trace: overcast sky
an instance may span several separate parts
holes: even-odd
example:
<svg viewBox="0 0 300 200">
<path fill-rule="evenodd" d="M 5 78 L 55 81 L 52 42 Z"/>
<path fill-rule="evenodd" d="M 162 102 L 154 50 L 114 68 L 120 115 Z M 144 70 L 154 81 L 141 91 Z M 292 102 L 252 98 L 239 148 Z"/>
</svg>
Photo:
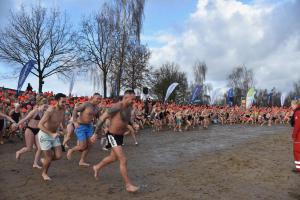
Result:
<svg viewBox="0 0 300 200">
<path fill-rule="evenodd" d="M 184 71 L 188 73 L 189 81 L 193 80 L 192 66 L 196 60 L 205 61 L 208 68 L 207 82 L 211 83 L 214 88 L 225 87 L 227 83 L 226 78 L 233 68 L 240 65 L 244 65 L 254 71 L 256 88 L 269 88 L 275 87 L 282 91 L 288 91 L 292 89 L 293 81 L 300 80 L 300 0 L 246 0 L 242 1 L 234 0 L 146 0 L 145 19 L 142 36 L 142 42 L 148 44 L 152 52 L 150 64 L 157 68 L 163 63 L 168 61 L 178 63 Z M 50 7 L 56 6 L 68 13 L 71 21 L 75 25 L 79 23 L 82 15 L 86 15 L 100 8 L 104 0 L 76 0 L 44 1 L 40 1 L 43 6 Z M 0 0 L 0 23 L 2 28 L 8 20 L 9 9 L 18 10 L 21 4 L 28 6 L 39 2 L 35 0 Z M 44 90 L 52 90 L 56 92 L 67 92 L 69 85 L 60 81 L 55 77 L 46 79 Z M 73 91 L 77 94 L 88 95 L 93 92 L 93 86 L 85 81 L 76 81 Z M 0 85 L 16 88 L 17 80 L 0 80 Z M 4 63 L 0 63 L 0 73 L 7 73 L 10 66 Z M 37 77 L 30 76 L 28 80 L 37 88 Z"/>
</svg>

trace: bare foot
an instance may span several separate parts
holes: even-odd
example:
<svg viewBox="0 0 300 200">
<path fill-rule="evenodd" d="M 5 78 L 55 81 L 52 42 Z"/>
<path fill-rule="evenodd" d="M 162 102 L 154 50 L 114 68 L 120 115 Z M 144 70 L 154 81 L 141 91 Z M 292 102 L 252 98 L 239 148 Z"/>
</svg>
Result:
<svg viewBox="0 0 300 200">
<path fill-rule="evenodd" d="M 88 167 L 90 166 L 90 164 L 83 161 L 80 161 L 79 164 L 79 166 L 83 166 Z"/>
<path fill-rule="evenodd" d="M 72 149 L 69 149 L 67 153 L 67 159 L 70 160 L 71 160 L 72 153 Z"/>
<path fill-rule="evenodd" d="M 139 189 L 140 188 L 133 185 L 129 184 L 126 186 L 127 193 L 128 192 L 133 193 L 138 191 Z"/>
<path fill-rule="evenodd" d="M 94 178 L 97 180 L 99 180 L 98 171 L 97 167 L 94 165 L 93 168 L 94 174 Z"/>
<path fill-rule="evenodd" d="M 42 174 L 42 179 L 43 177 L 44 181 L 51 181 L 51 178 L 46 174 Z"/>
<path fill-rule="evenodd" d="M 20 160 L 20 156 L 21 156 L 18 150 L 16 153 L 16 159 L 17 161 Z"/>
<path fill-rule="evenodd" d="M 33 168 L 42 169 L 42 167 L 37 164 L 33 164 Z"/>
</svg>

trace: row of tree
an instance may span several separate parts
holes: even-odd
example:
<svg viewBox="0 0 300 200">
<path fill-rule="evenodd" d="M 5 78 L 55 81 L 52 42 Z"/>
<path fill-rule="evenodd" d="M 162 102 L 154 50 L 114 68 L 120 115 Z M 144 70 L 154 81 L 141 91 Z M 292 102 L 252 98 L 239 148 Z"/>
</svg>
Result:
<svg viewBox="0 0 300 200">
<path fill-rule="evenodd" d="M 244 66 L 240 66 L 233 69 L 231 73 L 228 77 L 228 86 L 234 90 L 234 95 L 233 100 L 234 104 L 239 105 L 241 104 L 241 99 L 246 97 L 247 93 L 250 88 L 255 87 L 254 82 L 254 74 L 252 70 Z M 263 89 L 256 89 L 255 101 L 255 105 L 262 106 L 281 106 L 281 100 L 282 92 L 273 87 L 271 90 Z M 294 87 L 292 91 L 284 93 L 286 98 L 285 99 L 284 105 L 288 106 L 292 100 L 296 98 L 300 98 L 300 80 L 294 83 Z"/>
<path fill-rule="evenodd" d="M 212 85 L 206 82 L 206 78 L 208 69 L 205 62 L 195 61 L 193 68 L 194 80 L 188 84 L 186 72 L 180 71 L 180 65 L 170 62 L 162 64 L 160 68 L 155 70 L 149 65 L 150 51 L 146 45 L 141 44 L 140 37 L 143 21 L 145 0 L 114 0 L 109 3 L 105 3 L 98 12 L 84 18 L 79 26 L 72 26 L 68 20 L 67 14 L 55 9 L 50 10 L 40 6 L 32 7 L 30 11 L 23 8 L 16 12 L 11 12 L 9 24 L 0 31 L 0 60 L 14 64 L 15 74 L 19 73 L 23 65 L 31 59 L 37 63 L 31 72 L 39 81 L 39 92 L 42 92 L 43 83 L 45 79 L 56 74 L 68 78 L 72 78 L 71 74 L 78 70 L 89 75 L 96 88 L 102 86 L 104 98 L 108 96 L 108 90 L 112 96 L 119 96 L 120 90 L 125 88 L 138 89 L 147 86 L 151 88 L 151 94 L 162 101 L 169 85 L 175 82 L 179 83 L 178 87 L 169 99 L 179 102 L 189 102 L 192 92 L 198 84 L 202 87 L 197 99 L 209 103 L 209 95 L 213 90 Z M 254 87 L 254 72 L 242 65 L 233 69 L 228 76 L 228 87 L 233 88 L 234 92 L 233 103 L 241 105 L 241 99 L 245 97 L 249 88 Z M 265 89 L 257 90 L 256 103 L 260 105 L 271 105 L 276 105 L 280 104 L 281 93 L 274 88 L 269 92 Z M 300 97 L 300 81 L 294 84 L 294 90 L 288 94 L 287 103 L 296 96 Z M 223 100 L 224 103 L 226 99 L 226 93 Z"/>
<path fill-rule="evenodd" d="M 69 78 L 71 73 L 76 69 L 87 72 L 92 75 L 92 80 L 94 80 L 94 86 L 99 86 L 100 81 L 102 84 L 105 98 L 108 92 L 107 89 L 109 84 L 112 94 L 119 95 L 121 88 L 130 88 L 134 89 L 142 86 L 143 81 L 147 79 L 150 69 L 148 62 L 150 55 L 148 47 L 140 43 L 140 35 L 142 27 L 145 0 L 115 0 L 109 3 L 106 3 L 102 6 L 100 11 L 83 19 L 79 27 L 79 30 L 75 30 L 68 20 L 66 13 L 62 13 L 56 9 L 49 10 L 40 6 L 32 7 L 30 12 L 23 7 L 18 12 L 11 12 L 9 23 L 5 28 L 1 29 L 0 36 L 0 60 L 13 64 L 15 70 L 15 74 L 19 73 L 23 65 L 30 60 L 36 61 L 36 64 L 30 73 L 39 78 L 39 87 L 38 91 L 42 92 L 43 83 L 46 78 L 56 74 Z"/>
<path fill-rule="evenodd" d="M 207 104 L 210 102 L 211 98 L 210 94 L 212 94 L 213 88 L 211 84 L 206 82 L 206 77 L 208 69 L 205 62 L 197 61 L 193 65 L 194 79 L 188 86 L 187 79 L 187 74 L 184 72 L 179 70 L 180 68 L 178 64 L 174 63 L 165 63 L 160 68 L 155 71 L 154 76 L 155 83 L 153 84 L 152 91 L 160 100 L 164 99 L 168 86 L 175 82 L 179 83 L 178 87 L 170 97 L 170 99 L 179 103 L 190 103 L 192 93 L 198 84 L 203 87 L 196 99 L 203 104 Z M 241 105 L 243 99 L 245 99 L 250 88 L 255 87 L 255 79 L 254 72 L 243 65 L 233 69 L 227 77 L 227 86 L 233 89 L 233 105 Z M 258 106 L 281 106 L 281 102 L 282 92 L 273 87 L 271 90 L 256 88 L 255 100 L 254 104 Z M 293 90 L 288 93 L 284 93 L 286 97 L 284 103 L 285 106 L 289 106 L 291 101 L 296 98 L 300 98 L 300 80 L 294 83 Z M 223 105 L 227 103 L 228 105 L 228 92 L 220 95 L 221 97 L 217 103 Z"/>
</svg>

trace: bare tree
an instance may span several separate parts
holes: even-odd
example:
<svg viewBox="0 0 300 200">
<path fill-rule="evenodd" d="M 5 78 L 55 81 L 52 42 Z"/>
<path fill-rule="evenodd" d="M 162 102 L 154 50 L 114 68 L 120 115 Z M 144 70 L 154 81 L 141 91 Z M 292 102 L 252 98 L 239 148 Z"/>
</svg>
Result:
<svg viewBox="0 0 300 200">
<path fill-rule="evenodd" d="M 127 52 L 129 44 L 131 40 L 135 41 L 140 45 L 140 35 L 142 27 L 144 10 L 145 0 L 115 0 L 114 3 L 115 11 L 117 19 L 117 28 L 116 30 L 118 34 L 117 40 L 118 42 L 116 55 L 115 62 L 116 84 L 117 92 L 116 92 L 119 96 L 122 80 L 122 74 L 124 70 L 125 62 L 127 56 Z"/>
<path fill-rule="evenodd" d="M 196 62 L 193 67 L 195 82 L 196 84 L 203 85 L 206 79 L 207 69 L 206 63 L 204 62 L 196 61 Z"/>
<path fill-rule="evenodd" d="M 228 85 L 233 88 L 239 88 L 243 91 L 242 92 L 244 96 L 250 88 L 254 86 L 254 75 L 252 70 L 251 69 L 247 69 L 245 66 L 242 66 L 234 68 L 230 75 L 228 77 Z"/>
<path fill-rule="evenodd" d="M 268 90 L 266 89 L 258 89 L 256 93 L 256 105 L 261 106 L 267 106 L 268 104 Z"/>
<path fill-rule="evenodd" d="M 289 105 L 290 105 L 291 101 L 295 99 L 300 99 L 300 80 L 296 81 L 295 81 L 293 85 L 294 86 L 292 91 L 290 91 L 287 97 L 287 101 L 286 104 Z"/>
<path fill-rule="evenodd" d="M 248 69 L 244 66 L 240 66 L 235 68 L 234 68 L 232 72 L 228 76 L 228 86 L 234 89 L 234 95 L 235 93 L 234 101 L 236 104 L 240 104 L 241 98 L 241 97 L 245 97 L 249 89 L 254 86 L 254 74 L 252 70 L 250 69 Z"/>
<path fill-rule="evenodd" d="M 142 87 L 147 85 L 147 83 L 150 79 L 151 69 L 148 64 L 148 63 L 150 56 L 150 52 L 148 48 L 145 46 L 134 43 L 129 46 L 128 50 L 128 54 L 126 63 L 126 67 L 123 73 L 123 87 L 127 88 L 131 88 L 133 90 L 137 88 L 142 88 Z"/>
<path fill-rule="evenodd" d="M 107 81 L 108 75 L 112 67 L 116 51 L 116 37 L 115 33 L 116 25 L 116 20 L 114 11 L 106 4 L 103 5 L 102 11 L 87 19 L 83 20 L 82 25 L 81 31 L 79 35 L 79 39 L 77 43 L 78 48 L 81 53 L 81 60 L 87 64 L 92 73 L 92 77 L 94 81 L 94 86 L 99 86 L 100 79 L 102 78 L 103 88 L 104 92 L 104 97 L 107 97 Z M 98 69 L 102 73 L 99 77 Z M 97 67 L 91 67 L 92 65 Z"/>
<path fill-rule="evenodd" d="M 293 90 L 294 96 L 298 96 L 296 97 L 300 98 L 300 80 L 296 81 L 298 82 L 294 82 L 294 89 Z"/>
<path fill-rule="evenodd" d="M 179 83 L 178 87 L 169 98 L 170 100 L 174 100 L 181 101 L 182 102 L 187 100 L 188 87 L 187 76 L 186 78 L 186 73 L 184 72 L 179 71 L 179 67 L 177 64 L 173 63 L 165 63 L 158 69 L 154 72 L 154 79 L 152 90 L 157 97 L 161 100 L 163 101 L 164 98 L 167 90 L 170 85 L 175 82 Z"/>
<path fill-rule="evenodd" d="M 19 65 L 16 66 L 16 73 L 20 71 L 23 65 L 31 59 L 37 63 L 31 72 L 34 75 L 39 78 L 39 92 L 42 92 L 43 83 L 45 78 L 49 77 L 55 74 L 62 74 L 66 76 L 76 65 L 76 59 L 74 43 L 75 34 L 71 31 L 71 27 L 68 22 L 66 15 L 62 15 L 58 10 L 53 10 L 49 11 L 41 6 L 32 7 L 30 13 L 26 12 L 23 6 L 20 11 L 15 13 L 11 12 L 10 19 L 10 23 L 5 28 L 1 30 L 0 37 L 0 59 L 6 62 Z"/>
<path fill-rule="evenodd" d="M 209 90 L 210 92 L 211 84 L 210 86 L 205 84 L 206 77 L 207 73 L 207 67 L 205 62 L 197 61 L 196 61 L 193 67 L 194 77 L 194 83 L 191 84 L 191 92 L 193 92 L 193 91 L 196 86 L 196 85 L 200 85 L 202 88 L 200 93 L 199 94 L 198 99 L 199 97 L 202 101 L 203 99 L 203 97 L 208 94 Z"/>
</svg>

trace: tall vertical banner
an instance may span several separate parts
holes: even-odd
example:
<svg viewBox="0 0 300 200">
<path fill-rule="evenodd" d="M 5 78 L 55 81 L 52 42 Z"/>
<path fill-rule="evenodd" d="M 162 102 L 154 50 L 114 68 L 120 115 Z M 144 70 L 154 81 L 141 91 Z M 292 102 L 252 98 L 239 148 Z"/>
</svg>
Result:
<svg viewBox="0 0 300 200">
<path fill-rule="evenodd" d="M 76 72 L 73 72 L 70 83 L 69 91 L 69 95 L 71 95 L 74 85 L 75 81 Z"/>
<path fill-rule="evenodd" d="M 281 96 L 281 106 L 282 108 L 285 102 L 285 98 L 286 100 L 287 94 L 286 93 L 282 93 Z"/>
<path fill-rule="evenodd" d="M 34 66 L 35 62 L 36 61 L 30 60 L 29 60 L 23 67 L 20 73 L 18 83 L 17 90 L 17 94 L 19 94 L 19 92 L 21 89 L 26 79 Z"/>
<path fill-rule="evenodd" d="M 178 83 L 173 83 L 168 87 L 165 98 L 165 103 L 167 100 L 174 90 L 178 85 Z"/>
<path fill-rule="evenodd" d="M 247 93 L 246 102 L 246 109 L 249 109 L 252 105 L 254 101 L 254 97 L 256 92 L 254 88 L 250 88 Z"/>
<path fill-rule="evenodd" d="M 201 91 L 202 87 L 203 86 L 197 85 L 196 86 L 194 89 L 192 94 L 190 103 L 193 103 L 199 95 Z"/>
<path fill-rule="evenodd" d="M 234 105 L 233 104 L 234 91 L 233 88 L 230 88 L 227 93 L 227 101 L 230 106 Z"/>
</svg>

